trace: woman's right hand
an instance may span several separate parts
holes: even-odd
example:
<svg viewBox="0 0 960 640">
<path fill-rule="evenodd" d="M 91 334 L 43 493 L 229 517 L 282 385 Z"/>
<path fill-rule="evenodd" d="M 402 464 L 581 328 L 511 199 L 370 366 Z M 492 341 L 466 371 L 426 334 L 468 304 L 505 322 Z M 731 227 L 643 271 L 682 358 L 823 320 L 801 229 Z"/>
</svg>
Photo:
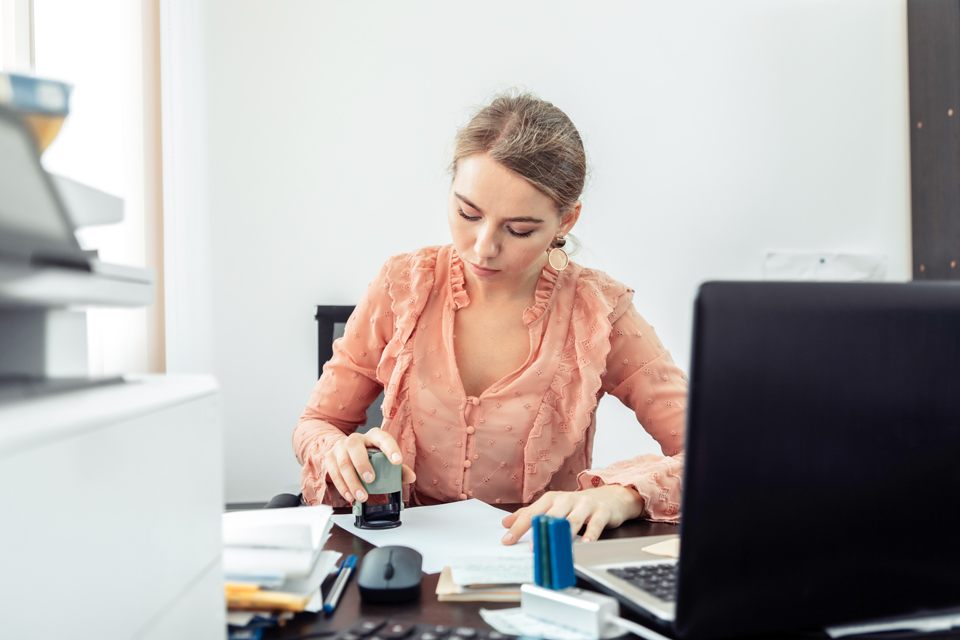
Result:
<svg viewBox="0 0 960 640">
<path fill-rule="evenodd" d="M 326 455 L 324 465 L 330 479 L 336 488 L 347 502 L 354 502 L 354 497 L 361 502 L 365 502 L 368 497 L 360 480 L 362 476 L 367 483 L 374 481 L 374 472 L 367 453 L 367 448 L 376 448 L 383 452 L 393 464 L 401 462 L 402 458 L 399 446 L 393 437 L 379 428 L 373 428 L 363 434 L 354 433 L 334 445 Z M 404 464 L 402 468 L 402 483 L 413 483 L 416 477 L 412 469 Z"/>
</svg>

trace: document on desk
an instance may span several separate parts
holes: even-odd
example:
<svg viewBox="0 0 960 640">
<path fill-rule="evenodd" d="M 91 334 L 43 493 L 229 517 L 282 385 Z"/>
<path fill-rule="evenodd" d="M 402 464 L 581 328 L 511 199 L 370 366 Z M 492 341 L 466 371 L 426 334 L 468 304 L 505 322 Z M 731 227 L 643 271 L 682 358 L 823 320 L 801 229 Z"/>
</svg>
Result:
<svg viewBox="0 0 960 640">
<path fill-rule="evenodd" d="M 491 610 L 487 609 L 480 609 L 479 613 L 485 622 L 501 633 L 520 637 L 537 638 L 545 640 L 595 640 L 595 637 L 577 630 L 551 623 L 525 614 L 521 608 Z M 617 629 L 612 635 L 605 636 L 606 640 L 626 635 L 627 631 Z"/>
<path fill-rule="evenodd" d="M 500 522 L 508 513 L 478 500 L 467 500 L 446 504 L 405 508 L 401 513 L 401 526 L 393 529 L 381 530 L 367 530 L 354 527 L 355 517 L 351 514 L 333 515 L 333 523 L 376 546 L 398 545 L 413 548 L 423 555 L 423 573 L 438 573 L 446 566 L 455 566 L 460 558 L 481 556 L 520 557 L 533 554 L 529 546 L 530 535 L 528 531 L 515 545 L 505 546 L 500 542 L 506 530 Z"/>
</svg>

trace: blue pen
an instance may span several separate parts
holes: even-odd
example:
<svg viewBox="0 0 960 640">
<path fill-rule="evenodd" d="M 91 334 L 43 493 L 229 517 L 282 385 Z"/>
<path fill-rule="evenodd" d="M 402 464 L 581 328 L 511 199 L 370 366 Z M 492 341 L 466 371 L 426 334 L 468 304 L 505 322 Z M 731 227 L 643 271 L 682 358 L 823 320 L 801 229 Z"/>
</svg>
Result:
<svg viewBox="0 0 960 640">
<path fill-rule="evenodd" d="M 332 613 L 337 605 L 347 582 L 356 564 L 358 559 L 356 555 L 351 554 L 341 563 L 339 571 L 332 588 L 323 606 L 323 611 L 327 614 Z"/>
</svg>

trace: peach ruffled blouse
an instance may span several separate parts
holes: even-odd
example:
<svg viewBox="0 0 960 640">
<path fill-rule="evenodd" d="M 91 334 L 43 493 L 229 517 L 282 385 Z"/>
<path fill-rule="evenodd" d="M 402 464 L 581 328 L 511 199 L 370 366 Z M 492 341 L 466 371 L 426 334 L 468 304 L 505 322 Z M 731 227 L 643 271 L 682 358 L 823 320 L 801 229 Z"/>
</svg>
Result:
<svg viewBox="0 0 960 640">
<path fill-rule="evenodd" d="M 530 331 L 531 350 L 525 365 L 475 397 L 464 394 L 454 357 L 453 336 L 456 312 L 471 303 L 464 286 L 463 266 L 452 246 L 426 248 L 389 259 L 360 301 L 321 376 L 293 434 L 294 451 L 302 466 L 302 495 L 308 504 L 346 505 L 327 477 L 323 458 L 330 448 L 365 422 L 367 408 L 384 389 L 382 428 L 398 440 L 406 463 L 416 471 L 417 481 L 405 490 L 405 498 L 418 505 L 476 498 L 489 503 L 530 503 L 549 490 L 572 490 L 611 483 L 635 487 L 645 500 L 645 517 L 671 522 L 679 519 L 687 381 L 653 331 L 632 306 L 633 291 L 602 273 L 572 263 L 561 272 L 545 267 L 536 286 L 535 303 L 524 311 L 523 321 Z M 644 454 L 599 470 L 590 470 L 597 401 L 607 392 L 635 411 L 638 421 L 660 444 L 663 455 Z"/>
</svg>

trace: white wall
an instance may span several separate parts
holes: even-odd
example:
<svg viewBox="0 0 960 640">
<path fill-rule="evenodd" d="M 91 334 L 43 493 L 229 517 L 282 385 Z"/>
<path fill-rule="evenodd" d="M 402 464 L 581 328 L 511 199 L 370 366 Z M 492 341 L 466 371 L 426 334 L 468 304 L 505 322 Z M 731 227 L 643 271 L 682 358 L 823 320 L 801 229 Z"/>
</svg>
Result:
<svg viewBox="0 0 960 640">
<path fill-rule="evenodd" d="M 604 270 L 637 290 L 636 303 L 681 364 L 688 362 L 692 303 L 698 282 L 715 278 L 758 278 L 768 249 L 886 254 L 890 280 L 909 277 L 909 181 L 905 8 L 903 0 L 642 3 L 535 0 L 523 3 L 369 2 L 207 0 L 202 37 L 203 59 L 167 60 L 170 78 L 206 73 L 206 81 L 181 96 L 189 117 L 206 120 L 208 158 L 173 152 L 165 181 L 209 174 L 207 202 L 165 211 L 174 224 L 208 225 L 209 235 L 178 256 L 167 246 L 167 266 L 175 258 L 192 269 L 167 283 L 168 319 L 168 367 L 173 372 L 207 365 L 188 356 L 205 327 L 191 334 L 189 314 L 210 318 L 209 364 L 224 388 L 228 501 L 259 500 L 298 483 L 299 470 L 290 449 L 290 434 L 316 376 L 313 305 L 354 303 L 387 255 L 448 241 L 444 209 L 450 141 L 468 112 L 499 88 L 517 86 L 532 90 L 566 110 L 585 138 L 593 173 L 576 233 L 585 245 L 579 261 Z M 612 400 L 601 404 L 597 462 L 608 463 L 627 447 L 640 452 L 650 446 Z M 172 144 L 182 144 L 184 132 L 172 131 Z"/>
</svg>

